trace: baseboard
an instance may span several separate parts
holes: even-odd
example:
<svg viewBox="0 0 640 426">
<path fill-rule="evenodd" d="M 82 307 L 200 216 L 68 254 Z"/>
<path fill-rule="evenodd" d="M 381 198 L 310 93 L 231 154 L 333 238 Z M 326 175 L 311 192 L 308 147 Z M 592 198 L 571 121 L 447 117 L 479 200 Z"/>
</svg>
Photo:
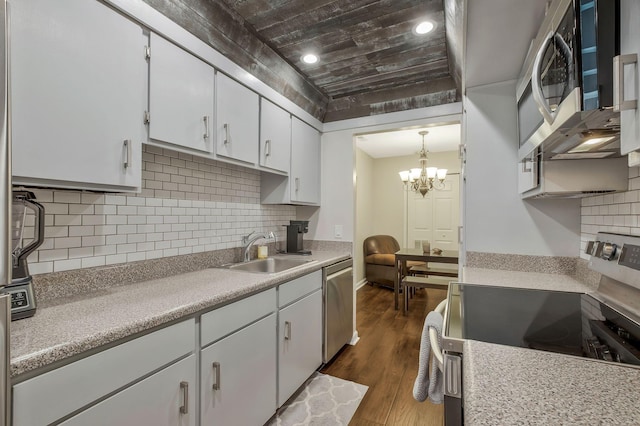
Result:
<svg viewBox="0 0 640 426">
<path fill-rule="evenodd" d="M 353 346 L 357 344 L 360 339 L 357 330 L 355 330 L 352 337 L 351 341 L 348 343 Z"/>
<path fill-rule="evenodd" d="M 356 291 L 363 287 L 363 286 L 367 284 L 367 280 L 365 278 L 357 283 L 356 284 Z"/>
</svg>

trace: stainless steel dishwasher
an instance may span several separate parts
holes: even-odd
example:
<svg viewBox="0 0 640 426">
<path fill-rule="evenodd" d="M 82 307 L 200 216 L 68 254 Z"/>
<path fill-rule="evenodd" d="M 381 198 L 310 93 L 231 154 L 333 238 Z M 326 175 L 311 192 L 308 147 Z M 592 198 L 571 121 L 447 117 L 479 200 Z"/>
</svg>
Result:
<svg viewBox="0 0 640 426">
<path fill-rule="evenodd" d="M 323 363 L 330 361 L 343 346 L 351 341 L 353 333 L 353 282 L 352 259 L 348 259 L 323 268 L 323 292 L 324 326 Z"/>
</svg>

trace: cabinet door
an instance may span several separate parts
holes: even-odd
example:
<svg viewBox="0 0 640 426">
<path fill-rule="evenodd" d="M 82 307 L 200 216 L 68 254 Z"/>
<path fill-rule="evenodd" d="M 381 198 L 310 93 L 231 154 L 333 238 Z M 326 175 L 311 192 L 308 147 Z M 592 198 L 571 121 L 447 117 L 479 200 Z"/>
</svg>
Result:
<svg viewBox="0 0 640 426">
<path fill-rule="evenodd" d="M 290 168 L 291 140 L 291 117 L 289 113 L 262 97 L 261 101 L 260 120 L 260 166 L 288 173 Z"/>
<path fill-rule="evenodd" d="M 216 72 L 216 155 L 252 164 L 258 164 L 259 118 L 259 98 L 257 94 L 223 74 Z"/>
<path fill-rule="evenodd" d="M 537 150 L 534 150 L 533 152 L 518 163 L 518 190 L 520 194 L 522 194 L 537 187 L 538 185 L 538 175 Z"/>
<path fill-rule="evenodd" d="M 288 400 L 293 394 L 313 373 L 322 364 L 322 292 L 319 290 L 283 309 L 279 312 L 278 329 L 278 343 L 279 347 L 278 370 L 278 408 Z"/>
<path fill-rule="evenodd" d="M 152 33 L 150 41 L 150 77 L 149 110 L 150 114 L 149 131 L 149 138 L 199 151 L 212 152 L 212 144 L 210 134 L 214 103 L 214 69 L 210 65 L 163 38 Z"/>
<path fill-rule="evenodd" d="M 201 352 L 201 423 L 208 425 L 216 424 L 225 425 L 262 425 L 275 413 L 276 407 L 276 315 L 272 314 L 267 317 L 213 344 Z"/>
<path fill-rule="evenodd" d="M 11 3 L 11 92 L 14 183 L 75 188 L 138 191 L 141 184 L 141 145 L 145 132 L 142 116 L 146 102 L 146 62 L 142 50 L 147 41 L 141 27 L 98 1 L 66 0 L 62 8 L 60 3 L 46 0 L 22 0 Z"/>
<path fill-rule="evenodd" d="M 319 204 L 320 200 L 320 133 L 314 128 L 294 117 L 292 120 L 292 137 L 290 186 L 291 194 L 291 200 L 304 203 Z"/>
<path fill-rule="evenodd" d="M 194 354 L 187 358 L 170 366 L 69 419 L 61 424 L 67 426 L 99 426 L 103 425 L 136 426 L 196 426 L 195 402 L 196 394 L 196 360 Z"/>
<path fill-rule="evenodd" d="M 638 18 L 640 15 L 640 2 L 629 0 L 620 1 L 620 48 L 621 54 L 637 54 L 640 58 L 640 27 L 638 24 Z M 640 107 L 620 112 L 621 124 L 620 147 L 623 155 L 633 151 L 640 150 Z M 626 66 L 624 75 L 625 99 L 639 99 L 640 91 L 638 85 L 640 78 L 639 67 L 637 63 L 635 66 Z"/>
</svg>

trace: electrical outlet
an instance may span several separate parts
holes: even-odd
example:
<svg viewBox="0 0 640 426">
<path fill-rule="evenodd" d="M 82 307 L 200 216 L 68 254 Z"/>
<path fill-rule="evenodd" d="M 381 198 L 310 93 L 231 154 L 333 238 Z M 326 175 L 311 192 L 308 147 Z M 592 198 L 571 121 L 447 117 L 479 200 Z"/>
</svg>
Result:
<svg viewBox="0 0 640 426">
<path fill-rule="evenodd" d="M 341 239 L 343 236 L 343 226 L 341 225 L 335 225 L 334 232 L 334 237 L 337 239 Z"/>
<path fill-rule="evenodd" d="M 628 167 L 631 167 L 640 166 L 640 152 L 636 151 L 633 151 L 628 153 Z"/>
</svg>

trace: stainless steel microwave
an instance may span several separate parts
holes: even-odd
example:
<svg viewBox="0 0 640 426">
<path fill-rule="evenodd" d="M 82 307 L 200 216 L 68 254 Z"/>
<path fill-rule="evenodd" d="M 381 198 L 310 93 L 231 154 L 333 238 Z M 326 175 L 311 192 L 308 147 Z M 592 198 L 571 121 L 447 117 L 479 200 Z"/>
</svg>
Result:
<svg viewBox="0 0 640 426">
<path fill-rule="evenodd" d="M 619 54 L 619 0 L 554 0 L 548 10 L 545 18 L 525 62 L 516 90 L 518 110 L 519 157 L 520 161 L 538 148 L 544 159 L 593 159 L 619 155 L 619 113 L 612 110 L 614 85 L 613 58 Z"/>
</svg>

